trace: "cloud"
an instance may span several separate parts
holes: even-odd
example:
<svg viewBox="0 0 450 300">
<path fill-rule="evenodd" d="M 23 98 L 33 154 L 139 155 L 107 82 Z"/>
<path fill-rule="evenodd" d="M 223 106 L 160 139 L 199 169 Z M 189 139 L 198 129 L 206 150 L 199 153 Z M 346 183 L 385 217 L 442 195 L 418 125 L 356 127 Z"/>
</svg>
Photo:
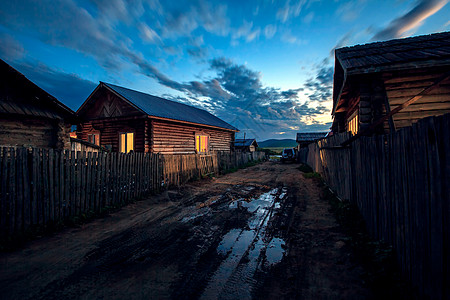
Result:
<svg viewBox="0 0 450 300">
<path fill-rule="evenodd" d="M 141 24 L 139 27 L 139 29 L 141 33 L 141 35 L 140 35 L 143 40 L 150 43 L 158 43 L 162 42 L 162 41 L 159 35 L 151 28 L 146 24 L 145 23 L 141 23 Z"/>
<path fill-rule="evenodd" d="M 340 5 L 336 12 L 337 15 L 340 16 L 341 20 L 348 22 L 354 21 L 360 16 L 363 9 L 364 9 L 366 1 L 368 0 L 353 0 L 344 3 Z"/>
<path fill-rule="evenodd" d="M 269 25 L 265 26 L 264 30 L 264 34 L 267 39 L 271 39 L 276 33 L 277 29 L 277 27 L 273 25 Z"/>
<path fill-rule="evenodd" d="M 12 36 L 5 33 L 0 33 L 0 58 L 2 58 L 6 60 L 15 60 L 20 59 L 24 56 L 25 52 L 25 51 L 22 45 L 15 39 Z"/>
<path fill-rule="evenodd" d="M 232 34 L 232 39 L 236 40 L 242 37 L 248 42 L 250 42 L 259 37 L 261 31 L 260 28 L 253 28 L 253 22 L 248 22 L 244 20 L 242 25 L 234 32 Z"/>
<path fill-rule="evenodd" d="M 216 72 L 214 78 L 206 80 L 177 83 L 174 87 L 185 93 L 186 97 L 173 99 L 193 105 L 200 105 L 216 115 L 228 121 L 235 126 L 257 137 L 266 136 L 273 136 L 275 132 L 281 130 L 287 134 L 294 135 L 295 128 L 314 130 L 308 127 L 312 124 L 315 129 L 325 130 L 329 129 L 329 124 L 321 122 L 313 123 L 315 117 L 329 112 L 326 106 L 322 104 L 331 98 L 332 67 L 326 66 L 326 61 L 316 67 L 317 71 L 316 76 L 312 78 L 302 87 L 294 89 L 282 90 L 271 87 L 266 87 L 261 83 L 261 73 L 250 69 L 246 66 L 237 64 L 225 57 L 219 57 L 209 61 L 211 71 Z M 307 95 L 300 95 L 306 91 Z"/>
<path fill-rule="evenodd" d="M 31 60 L 27 60 L 19 63 L 10 63 L 13 67 L 23 74 L 34 83 L 62 102 L 73 110 L 76 111 L 79 107 L 95 88 L 97 84 L 91 81 L 83 79 L 76 75 L 63 72 L 46 66 L 41 63 Z"/>
<path fill-rule="evenodd" d="M 314 18 L 314 12 L 311 12 L 309 13 L 302 19 L 303 23 L 309 24 L 310 23 L 311 23 Z"/>
<path fill-rule="evenodd" d="M 301 0 L 295 1 L 291 6 L 291 1 L 287 0 L 284 6 L 278 10 L 276 15 L 277 19 L 284 23 L 288 21 L 289 19 L 294 17 L 298 17 L 301 12 L 303 7 L 304 7 L 307 2 L 306 0 Z"/>
<path fill-rule="evenodd" d="M 372 39 L 373 41 L 380 40 L 385 40 L 402 37 L 406 35 L 407 33 L 412 31 L 421 26 L 426 19 L 434 14 L 447 4 L 448 0 L 420 0 L 417 5 L 404 15 L 397 18 L 390 22 L 388 26 L 374 35 Z"/>
<path fill-rule="evenodd" d="M 288 43 L 293 44 L 302 45 L 307 43 L 307 41 L 300 39 L 296 37 L 289 32 L 285 32 L 281 37 L 281 40 Z"/>
</svg>

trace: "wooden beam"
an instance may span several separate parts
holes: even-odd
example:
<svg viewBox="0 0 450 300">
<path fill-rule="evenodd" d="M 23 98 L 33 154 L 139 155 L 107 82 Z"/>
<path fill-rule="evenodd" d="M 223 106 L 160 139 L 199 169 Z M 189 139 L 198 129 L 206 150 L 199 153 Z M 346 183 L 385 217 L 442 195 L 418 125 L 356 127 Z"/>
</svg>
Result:
<svg viewBox="0 0 450 300">
<path fill-rule="evenodd" d="M 379 119 L 375 122 L 371 124 L 368 128 L 358 133 L 342 143 L 341 146 L 346 146 L 353 142 L 361 136 L 366 135 L 372 132 L 377 126 L 381 124 L 389 118 L 403 109 L 407 107 L 420 99 L 443 81 L 449 77 L 450 77 L 450 72 L 446 72 L 443 76 L 439 77 L 433 84 L 425 88 L 418 94 L 397 107 L 384 116 Z"/>
</svg>

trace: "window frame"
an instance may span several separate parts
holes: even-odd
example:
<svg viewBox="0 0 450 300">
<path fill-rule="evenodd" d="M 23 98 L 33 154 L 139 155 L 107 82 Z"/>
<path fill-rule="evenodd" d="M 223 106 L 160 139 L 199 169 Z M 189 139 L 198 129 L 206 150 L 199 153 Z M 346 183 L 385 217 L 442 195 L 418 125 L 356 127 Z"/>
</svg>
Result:
<svg viewBox="0 0 450 300">
<path fill-rule="evenodd" d="M 88 133 L 87 138 L 88 136 L 88 142 L 89 142 L 98 146 L 100 146 L 100 132 L 91 132 L 93 133 Z M 92 141 L 91 137 L 95 138 Z"/>
<path fill-rule="evenodd" d="M 135 132 L 133 131 L 128 131 L 124 132 L 119 132 L 119 153 L 128 153 L 131 151 L 135 152 Z M 128 151 L 128 144 L 129 146 L 128 139 L 128 135 L 131 134 L 132 134 L 132 149 L 129 149 Z M 123 151 L 122 150 L 122 135 L 125 135 L 125 152 Z"/>
<path fill-rule="evenodd" d="M 194 142 L 195 140 L 195 150 L 197 154 L 205 154 L 209 153 L 210 143 L 210 136 L 207 134 L 201 132 L 197 132 L 196 134 L 195 132 Z M 205 138 L 206 140 L 206 147 L 202 147 L 202 145 L 205 140 L 201 138 Z M 198 144 L 200 141 L 200 146 L 198 146 Z M 201 150 L 205 150 L 206 151 L 201 151 Z"/>
<path fill-rule="evenodd" d="M 359 129 L 359 111 L 357 108 L 350 116 L 347 120 L 347 131 L 349 131 L 354 135 L 356 135 L 358 133 Z"/>
</svg>

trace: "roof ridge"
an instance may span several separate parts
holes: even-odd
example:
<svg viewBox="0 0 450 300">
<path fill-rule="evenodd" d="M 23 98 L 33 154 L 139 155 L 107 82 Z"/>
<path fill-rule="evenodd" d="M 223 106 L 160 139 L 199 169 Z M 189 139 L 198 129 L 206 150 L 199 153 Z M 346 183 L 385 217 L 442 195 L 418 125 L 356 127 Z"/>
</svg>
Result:
<svg viewBox="0 0 450 300">
<path fill-rule="evenodd" d="M 378 41 L 364 44 L 360 44 L 339 48 L 334 51 L 339 52 L 348 52 L 356 50 L 362 48 L 379 48 L 380 46 L 387 47 L 400 44 L 402 45 L 406 44 L 410 44 L 422 39 L 433 38 L 428 41 L 436 41 L 448 38 L 450 37 L 450 31 L 446 31 L 442 32 L 415 36 L 395 39 L 383 41 Z"/>
<path fill-rule="evenodd" d="M 128 90 L 134 92 L 149 96 L 160 99 L 160 100 L 167 101 L 177 104 L 182 105 L 199 110 L 204 111 L 212 115 L 211 113 L 204 109 L 199 108 L 194 106 L 183 103 L 177 101 L 171 100 L 164 98 L 140 91 L 117 85 L 105 82 L 100 81 L 100 83 L 102 83 L 108 85 L 117 87 Z"/>
</svg>

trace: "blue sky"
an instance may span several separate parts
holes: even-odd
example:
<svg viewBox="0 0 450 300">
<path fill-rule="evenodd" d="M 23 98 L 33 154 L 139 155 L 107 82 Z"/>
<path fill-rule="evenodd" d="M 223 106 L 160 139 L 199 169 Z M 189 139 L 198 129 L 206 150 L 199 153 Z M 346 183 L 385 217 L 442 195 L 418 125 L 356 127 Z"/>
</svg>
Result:
<svg viewBox="0 0 450 300">
<path fill-rule="evenodd" d="M 383 1 L 360 0 L 338 1 L 303 0 L 217 1 L 97 0 L 86 1 L 66 0 L 44 1 L 10 0 L 0 2 L 0 57 L 75 111 L 93 90 L 100 80 L 206 109 L 241 130 L 237 137 L 256 137 L 259 141 L 271 138 L 295 138 L 295 132 L 328 131 L 332 120 L 330 115 L 334 58 L 334 48 L 450 30 L 450 6 L 448 0 L 414 1 L 399 0 Z"/>
</svg>

